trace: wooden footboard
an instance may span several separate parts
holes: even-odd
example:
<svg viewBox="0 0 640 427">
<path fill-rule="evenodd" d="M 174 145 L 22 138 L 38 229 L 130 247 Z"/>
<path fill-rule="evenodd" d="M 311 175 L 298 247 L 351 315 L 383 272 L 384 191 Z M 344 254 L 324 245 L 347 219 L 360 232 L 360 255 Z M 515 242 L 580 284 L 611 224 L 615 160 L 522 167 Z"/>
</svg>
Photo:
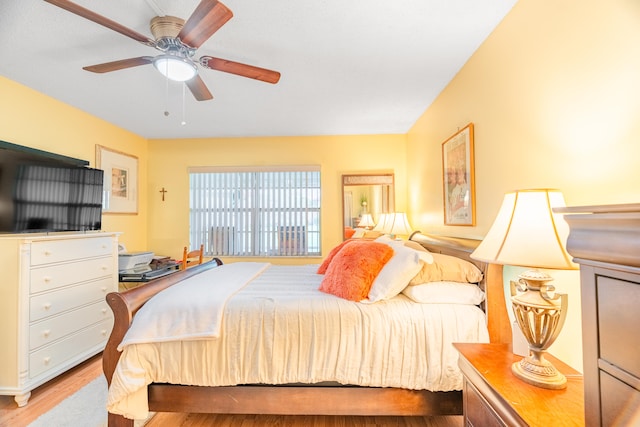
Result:
<svg viewBox="0 0 640 427">
<path fill-rule="evenodd" d="M 391 388 L 291 386 L 262 386 L 202 387 L 162 384 L 150 384 L 149 389 L 149 411 L 162 412 L 218 413 L 297 415 L 394 415 L 398 416 L 451 415 L 462 413 L 461 391 L 445 392 L 432 392 Z M 466 239 L 444 238 L 415 234 L 410 237 L 431 251 L 452 255 L 471 261 L 483 270 L 485 277 L 481 285 L 485 290 L 487 299 L 486 306 L 491 341 L 509 343 L 511 337 L 503 290 L 501 266 L 488 265 L 471 260 L 469 256 L 480 241 Z M 131 324 L 134 315 L 147 300 L 162 290 L 192 276 L 223 264 L 220 260 L 215 259 L 206 263 L 166 277 L 122 293 L 109 293 L 107 301 L 114 313 L 115 323 L 103 355 L 103 368 L 109 385 L 120 356 L 117 348 Z M 110 413 L 108 426 L 113 427 L 133 427 L 133 421 Z"/>
</svg>

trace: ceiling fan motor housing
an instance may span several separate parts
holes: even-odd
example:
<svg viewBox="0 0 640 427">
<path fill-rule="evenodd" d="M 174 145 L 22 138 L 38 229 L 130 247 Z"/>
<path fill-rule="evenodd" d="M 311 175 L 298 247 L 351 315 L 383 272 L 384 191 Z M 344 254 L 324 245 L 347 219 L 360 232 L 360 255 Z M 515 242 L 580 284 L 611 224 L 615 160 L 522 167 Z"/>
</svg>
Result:
<svg viewBox="0 0 640 427">
<path fill-rule="evenodd" d="M 165 37 L 176 38 L 184 25 L 185 21 L 181 18 L 170 16 L 157 16 L 152 18 L 150 22 L 150 29 L 155 39 L 158 40 Z"/>
</svg>

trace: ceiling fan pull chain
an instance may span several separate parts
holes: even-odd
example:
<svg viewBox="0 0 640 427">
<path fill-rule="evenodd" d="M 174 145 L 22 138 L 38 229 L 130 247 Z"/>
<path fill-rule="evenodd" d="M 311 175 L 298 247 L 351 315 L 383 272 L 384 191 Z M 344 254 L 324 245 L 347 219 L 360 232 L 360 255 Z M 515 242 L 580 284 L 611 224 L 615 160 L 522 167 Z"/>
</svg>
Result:
<svg viewBox="0 0 640 427">
<path fill-rule="evenodd" d="M 182 126 L 186 125 L 186 83 L 182 82 L 182 119 L 181 124 Z"/>
<path fill-rule="evenodd" d="M 165 109 L 164 113 L 165 117 L 168 117 L 170 113 L 169 112 L 169 105 L 168 107 L 169 101 L 169 78 L 165 76 Z"/>
</svg>

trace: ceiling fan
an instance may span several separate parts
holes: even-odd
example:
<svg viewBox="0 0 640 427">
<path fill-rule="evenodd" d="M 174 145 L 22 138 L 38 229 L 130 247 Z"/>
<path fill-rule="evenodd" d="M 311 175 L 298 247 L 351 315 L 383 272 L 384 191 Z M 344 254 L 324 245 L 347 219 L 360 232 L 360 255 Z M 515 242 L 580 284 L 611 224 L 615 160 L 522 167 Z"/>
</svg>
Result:
<svg viewBox="0 0 640 427">
<path fill-rule="evenodd" d="M 143 65 L 152 64 L 161 73 L 171 80 L 184 81 L 197 101 L 211 100 L 213 97 L 198 72 L 197 64 L 205 68 L 229 73 L 274 84 L 279 81 L 280 73 L 275 71 L 210 56 L 202 56 L 197 60 L 193 58 L 197 49 L 205 42 L 234 15 L 225 5 L 215 0 L 201 0 L 191 16 L 186 20 L 171 16 L 156 16 L 151 20 L 150 29 L 154 39 L 150 38 L 68 0 L 44 0 L 47 2 L 94 22 L 162 52 L 159 56 L 143 56 L 83 67 L 84 70 L 97 73 L 104 73 Z"/>
</svg>

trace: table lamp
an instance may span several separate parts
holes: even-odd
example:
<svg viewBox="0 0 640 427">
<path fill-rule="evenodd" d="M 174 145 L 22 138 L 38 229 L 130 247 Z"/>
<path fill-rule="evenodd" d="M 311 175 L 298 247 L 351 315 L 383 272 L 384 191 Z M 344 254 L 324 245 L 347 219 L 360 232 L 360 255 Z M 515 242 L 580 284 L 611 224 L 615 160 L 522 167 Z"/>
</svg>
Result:
<svg viewBox="0 0 640 427">
<path fill-rule="evenodd" d="M 383 234 L 385 233 L 386 225 L 389 221 L 390 224 L 390 219 L 392 214 L 388 213 L 383 213 L 379 215 L 377 224 L 374 228 L 373 231 L 377 231 Z"/>
<path fill-rule="evenodd" d="M 392 213 L 382 214 L 377 225 L 374 229 L 374 231 L 378 231 L 389 236 L 390 238 L 395 239 L 397 235 L 410 235 L 412 231 L 407 218 L 406 213 L 400 212 Z"/>
<path fill-rule="evenodd" d="M 373 228 L 375 225 L 374 221 L 371 214 L 367 213 L 362 215 L 360 220 L 358 224 L 358 227 L 369 229 Z"/>
<path fill-rule="evenodd" d="M 577 269 L 565 247 L 569 232 L 569 228 L 562 215 L 553 213 L 553 208 L 566 206 L 561 191 L 550 189 L 535 189 L 531 190 L 519 190 L 505 195 L 503 203 L 493 224 L 484 239 L 471 255 L 473 259 L 496 264 L 529 267 L 535 268 L 519 275 L 518 282 L 511 281 L 512 307 L 517 322 L 528 344 L 529 355 L 512 365 L 512 371 L 516 377 L 530 384 L 547 389 L 561 389 L 566 387 L 566 379 L 545 357 L 545 353 L 560 333 L 565 320 L 568 306 L 566 294 L 555 293 L 554 285 L 546 283 L 554 279 L 537 268 L 550 269 Z"/>
<path fill-rule="evenodd" d="M 389 226 L 388 233 L 392 239 L 399 235 L 411 235 L 412 229 L 408 221 L 406 213 L 402 212 L 397 212 L 392 214 L 390 228 Z"/>
</svg>

